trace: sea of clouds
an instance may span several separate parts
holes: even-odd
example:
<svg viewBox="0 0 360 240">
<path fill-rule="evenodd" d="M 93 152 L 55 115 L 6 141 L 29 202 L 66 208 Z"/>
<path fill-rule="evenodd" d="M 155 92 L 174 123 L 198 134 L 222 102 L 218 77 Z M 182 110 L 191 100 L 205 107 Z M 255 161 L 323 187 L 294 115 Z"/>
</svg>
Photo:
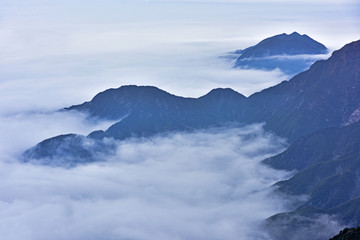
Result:
<svg viewBox="0 0 360 240">
<path fill-rule="evenodd" d="M 27 239 L 31 240 L 62 239 L 196 239 L 269 239 L 261 227 L 263 220 L 276 213 L 286 210 L 286 201 L 272 192 L 272 184 L 289 176 L 288 172 L 273 170 L 261 164 L 261 160 L 282 150 L 286 144 L 284 140 L 265 132 L 260 124 L 237 128 L 223 128 L 187 133 L 176 133 L 145 139 L 134 139 L 118 142 L 116 153 L 106 157 L 107 161 L 82 165 L 72 168 L 52 167 L 20 162 L 10 156 L 1 158 L 0 166 L 0 231 L 4 239 L 13 240 Z"/>
</svg>

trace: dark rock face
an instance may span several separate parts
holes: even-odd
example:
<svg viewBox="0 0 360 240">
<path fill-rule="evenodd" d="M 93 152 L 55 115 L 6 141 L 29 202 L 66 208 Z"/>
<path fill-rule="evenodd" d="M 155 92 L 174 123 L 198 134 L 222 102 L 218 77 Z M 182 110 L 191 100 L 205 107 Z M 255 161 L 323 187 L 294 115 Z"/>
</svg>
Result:
<svg viewBox="0 0 360 240">
<path fill-rule="evenodd" d="M 293 75 L 306 70 L 315 60 L 298 57 L 296 58 L 290 56 L 325 54 L 328 52 L 327 48 L 322 44 L 305 35 L 301 35 L 296 32 L 293 33 L 288 35 L 285 33 L 268 38 L 260 42 L 257 45 L 235 52 L 241 55 L 236 59 L 235 67 L 249 69 L 254 69 L 273 70 L 278 68 L 288 75 Z"/>
<path fill-rule="evenodd" d="M 339 234 L 328 240 L 356 240 L 360 239 L 360 226 L 356 227 L 358 228 L 346 228 L 340 231 Z"/>
</svg>

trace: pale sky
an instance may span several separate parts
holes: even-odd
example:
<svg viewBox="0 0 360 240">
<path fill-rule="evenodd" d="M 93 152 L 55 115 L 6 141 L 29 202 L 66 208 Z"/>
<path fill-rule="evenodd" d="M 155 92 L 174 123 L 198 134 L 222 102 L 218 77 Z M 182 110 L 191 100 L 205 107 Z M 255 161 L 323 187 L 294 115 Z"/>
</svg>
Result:
<svg viewBox="0 0 360 240">
<path fill-rule="evenodd" d="M 296 31 L 302 34 L 306 34 L 333 50 L 341 47 L 345 44 L 360 38 L 360 4 L 355 1 L 290 1 L 217 1 L 133 0 L 129 1 L 99 0 L 56 1 L 44 0 L 0 0 L 0 103 L 11 111 L 18 111 L 36 109 L 52 109 L 82 102 L 89 99 L 98 92 L 110 87 L 118 87 L 126 84 L 153 85 L 178 95 L 198 97 L 216 87 L 231 87 L 247 96 L 288 78 L 280 72 L 238 71 L 232 69 L 232 63 L 217 58 L 227 52 L 250 46 L 269 36 Z"/>
</svg>

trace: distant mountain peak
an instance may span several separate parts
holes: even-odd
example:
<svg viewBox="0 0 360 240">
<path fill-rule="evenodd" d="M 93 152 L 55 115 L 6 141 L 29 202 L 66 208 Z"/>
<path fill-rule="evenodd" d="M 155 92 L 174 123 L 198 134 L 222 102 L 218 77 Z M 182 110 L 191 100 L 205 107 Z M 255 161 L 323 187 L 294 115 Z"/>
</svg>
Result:
<svg viewBox="0 0 360 240">
<path fill-rule="evenodd" d="M 284 33 L 267 38 L 255 45 L 242 50 L 236 51 L 236 54 L 240 54 L 236 60 L 235 67 L 249 69 L 273 70 L 277 68 L 281 70 L 285 73 L 291 75 L 304 71 L 316 60 L 314 59 L 289 58 L 288 57 L 299 55 L 315 55 L 328 53 L 328 49 L 322 44 L 316 41 L 307 35 L 305 34 L 302 35 L 295 31 L 294 33 L 288 34 Z M 288 58 L 282 58 L 285 56 Z"/>
<path fill-rule="evenodd" d="M 111 88 L 99 93 L 89 102 L 78 105 L 74 105 L 64 109 L 67 110 L 76 110 L 86 112 L 91 116 L 97 118 L 103 118 L 113 120 L 117 120 L 121 119 L 135 109 L 141 106 L 146 106 L 150 109 L 160 105 L 158 104 L 166 105 L 168 101 L 172 101 L 174 99 L 183 99 L 183 97 L 178 97 L 156 87 L 152 86 L 125 85 L 118 88 Z"/>
<path fill-rule="evenodd" d="M 289 35 L 296 36 L 301 36 L 298 32 L 294 31 L 294 32 Z"/>
<path fill-rule="evenodd" d="M 113 94 L 117 96 L 118 97 L 122 97 L 120 96 L 126 97 L 129 95 L 147 95 L 151 98 L 152 94 L 159 93 L 171 95 L 169 93 L 154 86 L 147 86 L 129 85 L 125 85 L 118 88 L 112 88 L 104 91 L 96 95 L 94 98 L 107 94 Z"/>
<path fill-rule="evenodd" d="M 203 96 L 201 97 L 218 96 L 234 96 L 234 95 L 238 96 L 242 98 L 245 98 L 245 96 L 244 96 L 238 92 L 230 88 L 214 88 L 216 89 L 212 89 L 210 92 Z"/>
<path fill-rule="evenodd" d="M 282 55 L 288 55 L 311 54 L 322 54 L 327 53 L 327 48 L 322 44 L 316 41 L 305 34 L 302 35 L 297 32 L 292 32 L 294 33 L 288 34 L 284 33 L 267 38 L 259 42 L 259 43 L 252 47 L 245 49 L 239 59 L 254 57 L 260 57 Z"/>
<path fill-rule="evenodd" d="M 285 35 L 295 37 L 307 37 L 309 36 L 305 34 L 301 34 L 296 31 L 295 31 L 290 34 L 282 33 Z"/>
</svg>

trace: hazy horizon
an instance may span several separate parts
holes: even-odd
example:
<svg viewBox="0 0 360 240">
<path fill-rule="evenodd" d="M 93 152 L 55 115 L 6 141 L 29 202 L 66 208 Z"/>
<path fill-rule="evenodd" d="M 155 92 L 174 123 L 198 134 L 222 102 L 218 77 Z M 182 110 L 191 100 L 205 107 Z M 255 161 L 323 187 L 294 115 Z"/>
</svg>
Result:
<svg viewBox="0 0 360 240">
<path fill-rule="evenodd" d="M 1 0 L 0 5 L 0 46 L 2 50 L 0 61 L 0 87 L 2 112 L 20 112 L 26 110 L 56 109 L 90 100 L 95 94 L 108 88 L 114 88 L 129 84 L 152 85 L 177 95 L 191 97 L 199 97 L 214 88 L 230 87 L 246 96 L 290 78 L 279 71 L 268 72 L 255 70 L 241 71 L 232 69 L 232 63 L 219 57 L 231 51 L 242 49 L 255 44 L 265 38 L 276 34 L 297 32 L 308 35 L 333 50 L 337 49 L 349 42 L 360 39 L 358 28 L 360 24 L 359 5 L 356 1 L 322 1 L 315 3 L 308 1 L 202 1 L 147 1 L 143 0 L 121 1 L 108 0 L 104 1 L 35 1 Z"/>
</svg>

